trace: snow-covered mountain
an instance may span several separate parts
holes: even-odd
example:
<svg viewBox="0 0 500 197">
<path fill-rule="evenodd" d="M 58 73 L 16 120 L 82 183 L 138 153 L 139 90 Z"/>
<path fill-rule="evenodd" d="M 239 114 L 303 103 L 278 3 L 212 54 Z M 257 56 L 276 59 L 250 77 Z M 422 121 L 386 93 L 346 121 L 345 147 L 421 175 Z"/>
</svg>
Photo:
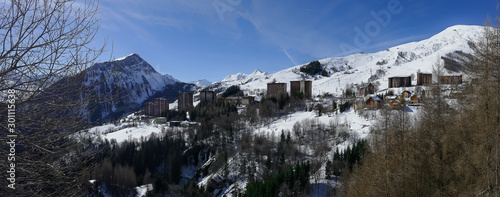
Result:
<svg viewBox="0 0 500 197">
<path fill-rule="evenodd" d="M 213 89 L 222 90 L 233 85 L 237 85 L 249 95 L 257 95 L 267 88 L 267 84 L 274 81 L 287 83 L 290 88 L 290 81 L 300 80 L 304 77 L 313 81 L 313 95 L 321 95 L 325 93 L 330 93 L 334 95 L 340 95 L 347 86 L 369 82 L 374 83 L 379 91 L 388 88 L 388 77 L 416 75 L 417 71 L 424 72 L 431 72 L 436 60 L 445 59 L 449 62 L 472 53 L 471 42 L 475 42 L 481 37 L 484 27 L 476 26 L 457 25 L 450 27 L 439 33 L 425 40 L 400 45 L 375 53 L 360 53 L 342 57 L 335 57 L 319 60 L 323 68 L 327 72 L 328 76 L 315 75 L 311 76 L 300 71 L 300 67 L 305 65 L 299 65 L 271 74 L 257 70 L 249 74 L 241 73 L 230 75 L 219 82 L 211 83 L 205 80 L 195 82 L 199 89 L 207 87 Z M 171 102 L 175 101 L 178 91 L 190 90 L 193 85 L 180 82 L 169 75 L 163 75 L 154 70 L 152 66 L 135 53 L 112 61 L 96 64 L 85 70 L 85 77 L 84 84 L 88 86 L 97 83 L 98 85 L 92 88 L 93 94 L 102 99 L 109 99 L 109 102 L 99 104 L 92 120 L 103 119 L 113 114 L 117 116 L 140 108 L 143 102 L 158 97 L 172 97 Z M 460 68 L 452 68 L 448 67 L 450 72 L 460 73 Z M 118 99 L 110 99 L 112 95 L 118 95 Z"/>
<path fill-rule="evenodd" d="M 397 76 L 405 76 L 416 75 L 417 71 L 426 72 L 431 72 L 433 64 L 439 59 L 443 57 L 453 60 L 460 56 L 472 54 L 470 43 L 478 40 L 484 31 L 482 26 L 476 26 L 456 25 L 448 28 L 434 36 L 428 39 L 417 42 L 413 42 L 394 47 L 375 53 L 360 53 L 342 57 L 335 57 L 319 60 L 325 70 L 330 73 L 328 77 L 318 75 L 314 76 L 306 76 L 306 80 L 313 80 L 313 95 L 320 95 L 328 92 L 337 95 L 341 94 L 343 89 L 348 85 L 355 84 L 359 84 L 370 81 L 378 85 L 379 90 L 388 88 L 388 77 Z M 240 85 L 240 88 L 249 92 L 253 90 L 266 88 L 266 84 L 273 81 L 288 83 L 288 89 L 290 86 L 290 81 L 302 79 L 304 73 L 300 72 L 300 65 L 271 74 L 263 73 L 258 70 L 251 74 L 246 74 L 240 73 L 228 76 L 220 82 L 220 87 L 228 87 L 232 85 Z"/>
<path fill-rule="evenodd" d="M 200 80 L 188 82 L 194 84 L 199 87 L 203 87 L 208 86 L 212 84 L 213 83 L 205 79 L 202 79 Z"/>
<path fill-rule="evenodd" d="M 131 109 L 138 109 L 144 101 L 154 95 L 156 92 L 161 91 L 168 85 L 175 84 L 177 80 L 168 75 L 163 75 L 159 73 L 148 63 L 137 54 L 130 54 L 130 55 L 116 59 L 112 61 L 95 64 L 86 70 L 84 82 L 87 86 L 94 84 L 99 84 L 93 88 L 97 97 L 102 99 L 112 96 L 117 96 L 117 99 L 113 99 L 109 102 L 99 104 L 100 118 L 104 119 L 108 116 L 113 113 L 127 112 Z"/>
<path fill-rule="evenodd" d="M 449 62 L 472 53 L 471 44 L 479 40 L 483 32 L 483 27 L 477 26 L 453 26 L 423 41 L 409 43 L 397 46 L 375 53 L 360 53 L 342 57 L 335 57 L 319 60 L 323 68 L 327 72 L 328 76 L 317 75 L 309 76 L 299 70 L 303 65 L 299 65 L 271 74 L 256 70 L 250 74 L 240 73 L 228 76 L 219 82 L 211 83 L 208 88 L 221 90 L 232 85 L 239 85 L 248 95 L 256 94 L 266 88 L 266 84 L 274 81 L 279 82 L 287 82 L 290 89 L 290 81 L 306 78 L 313 81 L 313 95 L 320 95 L 328 92 L 339 96 L 347 85 L 360 84 L 369 81 L 377 85 L 379 90 L 387 89 L 388 83 L 388 78 L 395 76 L 405 76 L 416 75 L 417 71 L 430 73 L 437 60 Z M 279 138 L 280 131 L 293 130 L 296 123 L 309 121 L 326 125 L 337 124 L 336 128 L 352 135 L 351 139 L 344 139 L 338 143 L 328 139 L 332 150 L 342 150 L 356 141 L 369 135 L 371 126 L 377 118 L 373 115 L 364 117 L 353 110 L 349 110 L 343 113 L 336 113 L 329 116 L 319 116 L 313 111 L 299 111 L 250 129 L 251 133 L 266 136 L 274 135 L 275 140 Z M 248 180 L 245 176 L 241 176 L 241 168 L 243 161 L 243 153 L 237 153 L 226 160 L 228 164 L 211 174 L 207 174 L 207 169 L 218 156 L 214 152 L 213 156 L 204 157 L 199 164 L 183 167 L 182 176 L 198 181 L 198 186 L 202 187 L 216 195 L 230 195 L 235 191 L 244 191 Z M 169 77 L 157 79 L 155 72 L 149 72 L 149 67 L 145 63 L 141 69 L 145 70 L 142 75 L 145 79 L 151 76 L 153 81 L 135 79 L 140 76 L 125 72 L 117 76 L 129 76 L 130 80 L 124 78 L 115 82 L 111 77 L 111 87 L 103 86 L 103 92 L 113 91 L 113 84 L 121 84 L 131 91 L 138 91 L 146 95 L 152 92 L 157 92 L 147 99 L 151 99 L 163 92 L 176 93 L 170 89 L 159 91 L 158 87 L 164 84 L 168 87 L 190 88 Z M 111 140 L 123 141 L 133 139 L 139 139 L 155 133 L 162 133 L 164 125 L 151 125 L 143 123 L 135 127 L 128 127 L 109 124 L 89 129 L 89 133 Z M 461 74 L 460 68 L 455 65 L 446 65 L 449 74 Z M 312 172 L 311 176 L 324 177 L 326 169 L 324 164 L 317 172 Z M 305 148 L 307 155 L 312 155 L 312 143 L 306 144 Z M 320 179 L 319 185 L 325 185 L 330 184 L 331 180 Z M 113 61 L 101 69 L 107 70 L 114 65 Z M 135 60 L 125 63 L 139 67 Z M 256 172 L 255 177 L 261 178 L 262 173 Z M 126 61 L 129 56 L 114 61 Z M 419 111 L 415 109 L 413 114 L 418 115 Z M 316 194 L 318 196 L 325 196 L 327 192 L 325 188 L 324 195 Z M 262 172 L 263 166 L 256 166 Z M 124 119 L 133 119 L 132 115 Z M 105 133 L 109 130 L 116 130 L 113 132 Z M 137 100 L 141 97 L 130 97 Z M 333 152 L 326 154 L 331 156 Z M 142 88 L 136 89 L 137 85 Z M 150 84 L 161 84 L 156 86 Z"/>
<path fill-rule="evenodd" d="M 168 79 L 174 80 L 176 82 L 182 82 L 176 79 L 170 75 L 168 74 L 164 74 L 164 77 Z"/>
<path fill-rule="evenodd" d="M 166 85 L 173 84 L 178 81 L 169 75 L 162 75 L 156 71 L 153 67 L 138 55 L 134 53 L 124 57 L 119 58 L 109 62 L 99 63 L 89 67 L 86 71 L 86 75 L 85 84 L 89 85 L 103 80 L 103 86 L 109 88 L 114 84 L 123 88 L 128 92 L 130 102 L 140 103 L 152 95 L 157 91 L 162 90 Z"/>
<path fill-rule="evenodd" d="M 258 69 L 257 69 L 250 74 L 240 73 L 239 73 L 232 75 L 227 76 L 226 78 L 221 81 L 221 83 L 229 85 L 236 85 L 249 83 L 255 80 L 258 80 L 264 78 L 269 75 L 267 72 L 263 72 Z"/>
<path fill-rule="evenodd" d="M 87 95 L 91 95 L 97 99 L 98 103 L 89 103 L 88 109 L 92 111 L 88 121 L 92 122 L 120 116 L 137 110 L 142 106 L 143 102 L 159 97 L 165 97 L 174 101 L 177 97 L 177 93 L 193 86 L 178 81 L 169 75 L 163 75 L 159 73 L 147 62 L 137 54 L 132 54 L 108 62 L 98 63 L 90 67 L 76 75 L 62 80 L 57 83 L 65 83 L 68 81 L 77 81 L 80 87 L 85 87 Z M 70 99 L 80 99 L 78 97 Z M 69 94 L 68 97 L 74 97 Z"/>
</svg>

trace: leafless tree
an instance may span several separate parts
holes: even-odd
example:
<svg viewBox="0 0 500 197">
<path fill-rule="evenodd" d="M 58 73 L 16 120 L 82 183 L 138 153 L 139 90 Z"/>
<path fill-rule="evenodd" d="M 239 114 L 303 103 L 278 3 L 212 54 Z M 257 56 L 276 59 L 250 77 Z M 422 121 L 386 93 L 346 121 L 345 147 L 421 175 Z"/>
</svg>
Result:
<svg viewBox="0 0 500 197">
<path fill-rule="evenodd" d="M 12 0 L 0 2 L 0 100 L 1 141 L 7 140 L 7 134 L 16 135 L 16 156 L 14 161 L 16 174 L 15 190 L 1 185 L 0 196 L 57 196 L 65 196 L 84 195 L 77 187 L 91 172 L 84 167 L 89 161 L 80 155 L 85 148 L 71 138 L 75 133 L 85 128 L 88 111 L 86 106 L 97 100 L 87 93 L 87 87 L 79 83 L 79 77 L 86 77 L 85 70 L 88 66 L 92 65 L 106 47 L 91 47 L 101 22 L 97 17 L 98 11 L 98 2 L 91 0 L 81 3 L 70 0 L 41 1 L 37 0 Z M 15 105 L 15 133 L 8 132 L 9 127 L 6 123 L 8 116 L 5 97 L 10 99 L 7 95 L 15 96 L 14 102 L 9 102 L 9 105 Z M 3 171 L 9 168 L 10 163 L 2 161 L 0 167 Z M 9 149 L 1 148 L 0 153 L 3 157 L 8 154 Z M 7 174 L 1 173 L 4 181 Z"/>
<path fill-rule="evenodd" d="M 382 140 L 375 140 L 375 151 L 365 158 L 359 172 L 357 172 L 345 182 L 346 196 L 496 196 L 500 196 L 500 99 L 500 50 L 500 21 L 497 16 L 496 26 L 492 27 L 488 22 L 485 26 L 482 39 L 470 44 L 474 51 L 474 56 L 467 59 L 464 66 L 466 74 L 473 79 L 471 85 L 467 85 L 462 103 L 467 106 L 457 107 L 447 104 L 447 100 L 443 95 L 443 85 L 435 84 L 428 91 L 433 93 L 426 101 L 418 123 L 413 127 L 405 128 L 404 137 L 399 141 L 399 135 L 394 135 L 399 129 L 397 124 L 390 126 L 385 145 Z M 439 61 L 435 65 L 437 72 L 432 73 L 439 79 L 439 73 L 443 72 Z M 399 158 L 396 154 L 404 154 L 404 162 Z M 403 163 L 403 168 L 399 167 Z"/>
<path fill-rule="evenodd" d="M 482 146 L 473 146 L 474 150 L 485 154 L 482 158 L 486 158 L 480 167 L 484 171 L 480 172 L 484 175 L 483 184 L 477 189 L 482 189 L 484 192 L 493 196 L 500 196 L 500 99 L 499 101 L 500 94 L 500 57 L 500 19 L 497 14 L 494 25 L 492 25 L 489 20 L 486 22 L 482 39 L 472 45 L 474 50 L 474 58 L 466 64 L 466 71 L 472 79 L 472 84 L 467 92 L 469 94 L 476 95 L 465 101 L 471 104 L 467 112 L 471 116 L 467 117 L 476 132 L 474 134 L 474 142 Z"/>
</svg>

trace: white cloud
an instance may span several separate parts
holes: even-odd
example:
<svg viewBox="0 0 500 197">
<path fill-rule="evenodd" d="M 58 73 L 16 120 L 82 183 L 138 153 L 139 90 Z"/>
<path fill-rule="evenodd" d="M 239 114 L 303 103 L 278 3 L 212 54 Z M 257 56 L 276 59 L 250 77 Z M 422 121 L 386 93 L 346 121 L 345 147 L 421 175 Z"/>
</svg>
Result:
<svg viewBox="0 0 500 197">
<path fill-rule="evenodd" d="M 281 49 L 283 50 L 283 51 L 293 64 L 294 65 L 298 65 L 296 61 L 294 59 L 288 52 L 287 50 L 282 47 Z"/>
</svg>

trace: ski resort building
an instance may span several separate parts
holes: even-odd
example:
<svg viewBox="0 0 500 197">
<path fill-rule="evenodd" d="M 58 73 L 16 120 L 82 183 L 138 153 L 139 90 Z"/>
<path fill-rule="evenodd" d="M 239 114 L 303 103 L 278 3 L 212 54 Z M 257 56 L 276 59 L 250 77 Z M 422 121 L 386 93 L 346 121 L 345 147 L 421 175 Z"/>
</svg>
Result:
<svg viewBox="0 0 500 197">
<path fill-rule="evenodd" d="M 183 92 L 178 94 L 178 111 L 187 111 L 193 108 L 193 93 L 189 92 Z"/>
<path fill-rule="evenodd" d="M 153 116 L 154 114 L 154 103 L 152 102 L 148 102 L 146 103 L 145 104 L 144 109 L 144 113 L 149 116 Z"/>
<path fill-rule="evenodd" d="M 417 85 L 421 86 L 425 86 L 433 84 L 432 83 L 432 74 L 430 73 L 425 73 L 417 72 Z"/>
<path fill-rule="evenodd" d="M 144 109 L 144 113 L 149 116 L 161 116 L 161 112 L 162 113 L 169 110 L 169 100 L 164 98 L 157 98 L 153 101 L 155 102 L 149 102 L 145 103 Z"/>
<path fill-rule="evenodd" d="M 375 88 L 373 84 L 371 83 L 364 83 L 360 85 L 358 91 L 358 95 L 363 96 L 365 96 L 369 94 L 374 94 L 375 92 Z"/>
<path fill-rule="evenodd" d="M 200 91 L 200 102 L 205 103 L 212 103 L 216 101 L 216 95 L 215 91 L 210 91 L 204 90 L 206 91 Z"/>
<path fill-rule="evenodd" d="M 408 77 L 390 77 L 388 80 L 388 87 L 391 88 L 408 87 L 412 86 L 411 85 L 411 76 L 406 76 Z"/>
<path fill-rule="evenodd" d="M 268 83 L 267 86 L 267 96 L 270 97 L 278 97 L 282 94 L 286 94 L 287 92 L 287 84 L 285 83 Z"/>
<path fill-rule="evenodd" d="M 292 96 L 296 96 L 300 94 L 301 92 L 305 99 L 306 98 L 311 98 L 312 94 L 312 81 L 308 81 L 302 80 L 300 81 L 290 81 L 290 95 Z"/>
</svg>

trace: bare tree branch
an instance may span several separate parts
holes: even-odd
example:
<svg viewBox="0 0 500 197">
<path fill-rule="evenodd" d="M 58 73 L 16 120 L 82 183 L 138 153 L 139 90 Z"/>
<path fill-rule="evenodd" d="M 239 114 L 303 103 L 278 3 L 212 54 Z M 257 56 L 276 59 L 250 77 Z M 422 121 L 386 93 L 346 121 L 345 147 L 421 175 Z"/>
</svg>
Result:
<svg viewBox="0 0 500 197">
<path fill-rule="evenodd" d="M 78 143 L 73 137 L 75 133 L 88 127 L 89 104 L 100 101 L 88 88 L 94 84 L 82 84 L 81 80 L 87 76 L 85 69 L 93 64 L 105 49 L 105 44 L 100 48 L 91 47 L 100 25 L 98 2 L 93 0 L 77 3 L 73 0 L 54 0 L 50 1 L 28 0 L 13 0 L 0 3 L 0 141 L 8 140 L 7 134 L 17 134 L 15 152 L 16 178 L 15 191 L 1 184 L 0 196 L 79 196 L 84 195 L 79 187 L 89 176 L 93 152 L 85 143 Z M 6 97 L 11 90 L 15 90 L 15 133 L 9 133 L 7 122 L 8 116 Z M 0 170 L 9 169 L 9 162 L 0 161 Z M 2 157 L 9 154 L 8 147 L 0 149 Z M 7 173 L 2 173 L 2 179 L 6 180 Z M 100 83 L 103 79 L 94 81 Z"/>
</svg>

